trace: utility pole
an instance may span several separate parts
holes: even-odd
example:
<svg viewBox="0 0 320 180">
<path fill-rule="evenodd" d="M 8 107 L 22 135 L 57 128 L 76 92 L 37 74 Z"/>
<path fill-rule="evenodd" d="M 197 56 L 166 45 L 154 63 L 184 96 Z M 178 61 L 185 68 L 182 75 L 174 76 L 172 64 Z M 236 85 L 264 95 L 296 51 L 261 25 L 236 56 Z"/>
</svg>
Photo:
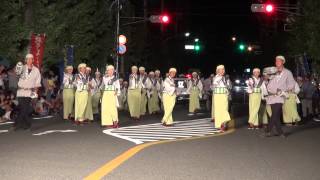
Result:
<svg viewBox="0 0 320 180">
<path fill-rule="evenodd" d="M 117 6 L 117 10 L 116 25 L 116 38 L 115 36 L 116 40 L 116 47 L 115 45 L 116 49 L 116 58 L 115 62 L 116 76 L 119 77 L 119 55 L 118 51 L 119 47 L 119 39 L 120 23 L 120 0 L 116 0 L 117 5 L 115 6 Z"/>
</svg>

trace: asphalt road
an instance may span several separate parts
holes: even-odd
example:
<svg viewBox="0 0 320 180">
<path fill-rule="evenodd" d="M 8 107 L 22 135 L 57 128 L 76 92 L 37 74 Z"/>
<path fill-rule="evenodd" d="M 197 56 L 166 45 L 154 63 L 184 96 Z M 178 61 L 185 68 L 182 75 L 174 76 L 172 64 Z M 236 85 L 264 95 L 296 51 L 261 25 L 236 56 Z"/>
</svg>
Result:
<svg viewBox="0 0 320 180">
<path fill-rule="evenodd" d="M 259 138 L 260 131 L 248 130 L 244 127 L 238 127 L 235 132 L 227 135 L 191 140 L 173 142 L 156 145 L 143 149 L 103 178 L 108 180 L 131 179 L 139 180 L 150 179 L 166 179 L 170 180 L 181 179 L 286 179 L 312 179 L 316 180 L 320 179 L 320 173 L 319 168 L 320 158 L 317 154 L 320 150 L 319 135 L 319 124 L 310 123 L 304 126 L 286 128 L 286 131 L 292 133 L 286 140 L 278 137 L 266 138 Z M 4 132 L 12 125 L 8 124 L 0 124 L 0 163 L 0 171 L 1 179 L 82 179 L 100 167 L 129 149 L 138 145 L 130 141 L 109 135 L 104 133 L 97 123 L 90 124 L 83 126 L 75 126 L 58 118 L 34 120 L 33 131 Z M 194 134 L 202 132 L 201 129 L 209 128 L 205 119 L 210 115 L 206 113 L 196 116 L 187 116 L 186 108 L 179 106 L 175 109 L 174 117 L 176 121 L 184 121 L 179 125 L 177 125 L 175 131 L 180 128 Z M 120 116 L 122 128 L 136 126 L 140 128 L 142 124 L 157 132 L 162 130 L 154 123 L 159 123 L 162 115 L 148 116 L 144 117 L 141 122 L 133 122 L 128 119 L 126 113 L 121 113 Z M 243 123 L 245 118 L 234 118 L 239 126 Z M 192 122 L 198 122 L 198 128 L 189 130 Z M 64 132 L 56 132 L 52 130 L 64 130 Z M 164 135 L 157 135 L 161 137 L 168 137 Z M 194 121 L 192 119 L 203 119 Z"/>
</svg>

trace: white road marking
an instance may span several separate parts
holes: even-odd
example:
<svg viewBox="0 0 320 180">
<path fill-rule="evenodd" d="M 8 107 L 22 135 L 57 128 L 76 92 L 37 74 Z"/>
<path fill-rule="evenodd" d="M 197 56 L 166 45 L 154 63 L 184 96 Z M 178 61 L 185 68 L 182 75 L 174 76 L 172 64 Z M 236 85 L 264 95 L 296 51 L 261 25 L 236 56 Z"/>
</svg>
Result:
<svg viewBox="0 0 320 180">
<path fill-rule="evenodd" d="M 13 124 L 15 122 L 10 121 L 1 123 L 0 124 L 1 125 Z"/>
<path fill-rule="evenodd" d="M 49 130 L 39 133 L 31 134 L 37 136 L 44 135 L 48 134 L 55 133 L 59 132 L 64 133 L 77 132 L 77 130 Z"/>
<path fill-rule="evenodd" d="M 48 116 L 38 117 L 31 118 L 36 120 L 39 119 L 48 119 L 53 117 L 55 116 L 49 115 Z"/>
<path fill-rule="evenodd" d="M 0 133 L 6 133 L 10 131 L 7 130 L 0 130 Z"/>
<path fill-rule="evenodd" d="M 147 142 L 151 142 L 165 140 L 173 140 L 179 138 L 185 138 L 196 137 L 215 134 L 220 132 L 214 125 L 211 121 L 211 119 L 198 119 L 194 120 L 179 121 L 174 123 L 174 126 L 170 127 L 163 127 L 161 123 L 150 124 L 146 125 L 134 126 L 126 127 L 115 129 L 111 129 L 103 130 L 103 133 L 138 144 L 141 144 Z"/>
</svg>

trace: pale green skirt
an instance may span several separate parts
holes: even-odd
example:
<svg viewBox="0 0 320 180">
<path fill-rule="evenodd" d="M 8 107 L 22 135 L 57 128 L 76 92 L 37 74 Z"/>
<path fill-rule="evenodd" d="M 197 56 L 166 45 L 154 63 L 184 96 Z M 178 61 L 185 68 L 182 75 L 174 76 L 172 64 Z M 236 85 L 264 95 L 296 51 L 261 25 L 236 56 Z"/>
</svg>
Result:
<svg viewBox="0 0 320 180">
<path fill-rule="evenodd" d="M 131 117 L 134 117 L 139 118 L 140 116 L 140 110 L 141 94 L 141 89 L 137 88 L 138 89 L 129 89 L 128 92 L 128 104 Z"/>
<path fill-rule="evenodd" d="M 74 110 L 74 106 L 75 96 L 74 89 L 63 89 L 63 115 L 64 113 L 63 117 L 64 119 L 68 119 L 69 115 L 72 115 L 73 117 Z"/>
<path fill-rule="evenodd" d="M 76 91 L 75 96 L 75 119 L 81 121 L 83 121 L 85 117 L 85 112 L 88 100 L 88 91 Z"/>
</svg>

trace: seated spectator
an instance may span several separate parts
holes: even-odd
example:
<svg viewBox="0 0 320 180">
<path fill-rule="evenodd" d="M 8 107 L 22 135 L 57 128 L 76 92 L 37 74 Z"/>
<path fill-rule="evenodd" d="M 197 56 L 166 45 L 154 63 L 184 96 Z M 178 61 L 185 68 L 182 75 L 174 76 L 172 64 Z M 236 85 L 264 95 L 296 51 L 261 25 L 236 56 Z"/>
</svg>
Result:
<svg viewBox="0 0 320 180">
<path fill-rule="evenodd" d="M 36 115 L 45 116 L 49 114 L 49 111 L 52 106 L 52 105 L 49 101 L 48 102 L 44 96 L 39 96 L 38 100 L 36 101 L 35 108 L 35 113 Z"/>
<path fill-rule="evenodd" d="M 16 94 L 17 88 L 18 78 L 14 70 L 14 68 L 11 68 L 8 72 L 8 86 L 9 90 L 15 94 Z"/>
<path fill-rule="evenodd" d="M 0 89 L 4 90 L 5 89 L 5 85 L 4 82 L 7 77 L 7 74 L 4 66 L 2 65 L 0 65 Z"/>
<path fill-rule="evenodd" d="M 13 109 L 14 105 L 15 106 L 11 98 L 11 95 L 9 94 L 6 95 L 4 92 L 1 92 L 0 97 L 0 122 L 5 122 L 11 120 L 11 113 Z"/>
</svg>

